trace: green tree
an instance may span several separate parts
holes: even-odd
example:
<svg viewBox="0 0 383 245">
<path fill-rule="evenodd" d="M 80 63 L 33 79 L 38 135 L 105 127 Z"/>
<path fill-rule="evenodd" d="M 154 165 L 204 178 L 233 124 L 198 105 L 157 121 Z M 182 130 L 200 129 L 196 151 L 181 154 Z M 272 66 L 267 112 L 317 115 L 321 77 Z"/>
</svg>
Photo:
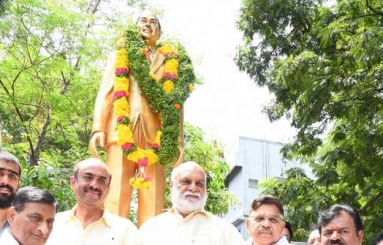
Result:
<svg viewBox="0 0 383 245">
<path fill-rule="evenodd" d="M 22 185 L 34 185 L 52 191 L 60 203 L 60 210 L 69 209 L 74 203 L 74 198 L 68 181 L 75 163 L 89 156 L 88 146 L 92 120 L 93 108 L 107 54 L 113 47 L 131 11 L 123 12 L 119 5 L 110 5 L 108 1 L 90 0 L 43 1 L 39 0 L 15 0 L 9 3 L 0 21 L 0 124 L 2 148 L 13 153 L 22 161 L 23 168 Z M 224 181 L 229 169 L 223 158 L 222 148 L 218 143 L 211 141 L 204 141 L 202 131 L 186 125 L 186 160 L 193 160 L 203 165 L 209 177 L 208 191 L 209 195 L 207 209 L 215 213 L 225 213 L 234 199 L 224 188 Z M 135 6 L 142 8 L 147 7 L 146 1 L 130 0 L 131 8 Z"/>
<path fill-rule="evenodd" d="M 187 123 L 185 124 L 185 161 L 193 161 L 199 163 L 204 169 L 207 175 L 207 189 L 208 197 L 205 209 L 215 214 L 226 214 L 229 208 L 236 204 L 237 200 L 233 194 L 226 189 L 225 184 L 226 177 L 230 170 L 228 165 L 225 160 L 224 155 L 224 147 L 219 141 L 212 139 L 207 139 L 202 130 Z"/>
<path fill-rule="evenodd" d="M 307 234 L 308 225 L 317 222 L 318 213 L 334 203 L 347 203 L 359 210 L 364 219 L 366 227 L 366 244 L 370 237 L 379 231 L 382 225 L 381 212 L 383 206 L 382 177 L 382 167 L 383 125 L 382 121 L 383 107 L 382 64 L 383 51 L 381 42 L 383 33 L 381 26 L 383 21 L 382 2 L 374 0 L 305 1 L 295 0 L 244 0 L 238 27 L 244 33 L 245 42 L 238 50 L 236 61 L 239 68 L 249 74 L 257 84 L 267 87 L 276 97 L 265 109 L 272 122 L 285 116 L 291 120 L 291 125 L 297 129 L 297 134 L 293 142 L 286 145 L 283 150 L 284 156 L 289 159 L 296 159 L 310 164 L 315 175 L 315 180 L 311 180 L 303 173 L 296 169 L 286 173 L 287 178 L 286 182 L 269 185 L 267 191 L 279 195 L 289 210 L 289 217 L 297 220 L 292 224 L 298 229 L 303 229 L 302 234 Z"/>
<path fill-rule="evenodd" d="M 0 17 L 2 15 L 6 8 L 8 4 L 8 0 L 0 0 Z"/>
<path fill-rule="evenodd" d="M 110 8 L 106 9 L 107 3 L 99 0 L 63 1 L 16 0 L 11 2 L 0 20 L 0 36 L 2 41 L 0 45 L 0 121 L 3 131 L 4 148 L 16 154 L 22 161 L 24 169 L 22 181 L 23 185 L 36 185 L 53 191 L 59 200 L 65 200 L 61 209 L 67 209 L 71 194 L 68 181 L 74 163 L 88 156 L 88 145 L 92 121 L 93 107 L 107 53 L 112 49 L 123 23 L 124 14 Z"/>
</svg>

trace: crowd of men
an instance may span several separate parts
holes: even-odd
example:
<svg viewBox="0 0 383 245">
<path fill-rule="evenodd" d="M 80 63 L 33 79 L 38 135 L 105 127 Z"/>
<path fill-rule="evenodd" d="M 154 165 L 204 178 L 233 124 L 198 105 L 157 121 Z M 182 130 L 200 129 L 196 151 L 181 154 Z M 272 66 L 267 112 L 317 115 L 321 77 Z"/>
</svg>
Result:
<svg viewBox="0 0 383 245">
<path fill-rule="evenodd" d="M 57 203 L 53 195 L 45 190 L 29 186 L 20 188 L 21 165 L 18 159 L 8 152 L 0 152 L 0 245 L 95 245 L 155 245 L 159 244 L 176 245 L 275 245 L 288 245 L 293 238 L 292 225 L 285 220 L 283 206 L 276 197 L 267 195 L 257 197 L 252 203 L 245 223 L 251 238 L 245 241 L 237 229 L 229 222 L 205 210 L 207 198 L 206 187 L 206 173 L 200 165 L 194 162 L 186 162 L 178 165 L 172 170 L 170 185 L 172 208 L 145 221 L 138 229 L 129 219 L 110 212 L 105 207 L 105 203 L 112 186 L 120 186 L 120 175 L 112 183 L 112 174 L 109 166 L 96 157 L 77 162 L 69 181 L 76 199 L 76 205 L 70 210 L 57 213 Z M 313 231 L 308 240 L 308 245 L 361 245 L 363 238 L 363 223 L 357 211 L 348 205 L 334 204 L 320 216 L 317 230 Z M 141 16 L 140 27 L 147 40 L 153 40 L 151 48 L 155 48 L 155 44 L 160 32 L 160 24 L 154 15 Z M 93 152 L 95 151 L 97 141 L 104 144 L 106 134 L 98 129 L 94 135 Z M 371 245 L 383 245 L 383 234 L 378 234 Z M 149 207 L 156 203 L 144 203 Z M 163 59 L 158 67 L 163 66 Z M 107 97 L 113 101 L 111 96 Z"/>
<path fill-rule="evenodd" d="M 20 184 L 21 167 L 17 158 L 8 152 L 0 152 L 0 244 L 15 245 L 106 244 L 143 245 L 166 244 L 204 244 L 243 245 L 247 244 L 256 245 L 288 245 L 293 236 L 293 230 L 290 223 L 286 222 L 284 218 L 284 209 L 278 198 L 268 195 L 259 196 L 252 202 L 249 212 L 249 216 L 245 223 L 251 238 L 245 241 L 236 228 L 225 220 L 208 212 L 204 208 L 207 200 L 206 185 L 206 174 L 201 166 L 194 162 L 186 162 L 174 168 L 172 172 L 170 185 L 172 208 L 167 211 L 148 220 L 138 229 L 129 219 L 110 213 L 104 206 L 104 202 L 110 190 L 111 174 L 106 164 L 97 158 L 90 158 L 77 163 L 70 178 L 70 184 L 75 195 L 77 203 L 71 210 L 56 213 L 57 203 L 53 195 L 45 190 L 29 186 L 19 188 Z M 307 244 L 324 245 L 361 245 L 363 238 L 363 223 L 357 211 L 348 205 L 335 204 L 321 215 L 318 222 L 318 229 L 313 231 L 310 235 Z M 376 235 L 371 245 L 383 245 L 383 233 Z"/>
</svg>

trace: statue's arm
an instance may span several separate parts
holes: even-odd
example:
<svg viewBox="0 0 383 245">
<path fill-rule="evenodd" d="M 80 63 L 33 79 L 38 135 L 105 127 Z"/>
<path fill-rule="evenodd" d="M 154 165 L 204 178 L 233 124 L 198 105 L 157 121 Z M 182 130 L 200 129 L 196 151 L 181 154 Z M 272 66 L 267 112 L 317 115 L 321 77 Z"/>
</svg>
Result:
<svg viewBox="0 0 383 245">
<path fill-rule="evenodd" d="M 93 118 L 92 136 L 90 142 L 90 151 L 92 156 L 98 157 L 97 144 L 104 148 L 105 142 L 107 127 L 112 116 L 113 110 L 113 95 L 114 77 L 115 67 L 114 69 L 115 57 L 115 51 L 109 55 L 106 67 L 100 87 L 97 96 L 94 109 Z"/>
</svg>

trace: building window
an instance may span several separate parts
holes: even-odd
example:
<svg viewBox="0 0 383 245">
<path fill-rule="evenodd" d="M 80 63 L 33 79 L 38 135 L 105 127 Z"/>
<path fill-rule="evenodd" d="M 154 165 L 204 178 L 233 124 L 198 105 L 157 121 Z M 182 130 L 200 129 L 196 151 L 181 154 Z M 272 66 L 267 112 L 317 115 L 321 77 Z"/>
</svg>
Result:
<svg viewBox="0 0 383 245">
<path fill-rule="evenodd" d="M 253 189 L 257 189 L 258 184 L 258 180 L 254 179 L 249 179 L 249 188 Z"/>
</svg>

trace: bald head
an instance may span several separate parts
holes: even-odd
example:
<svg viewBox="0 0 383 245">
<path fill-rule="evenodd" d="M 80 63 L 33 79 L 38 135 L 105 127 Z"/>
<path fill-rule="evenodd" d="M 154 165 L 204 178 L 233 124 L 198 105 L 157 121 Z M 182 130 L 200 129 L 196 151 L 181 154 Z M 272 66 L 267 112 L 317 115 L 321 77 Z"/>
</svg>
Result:
<svg viewBox="0 0 383 245">
<path fill-rule="evenodd" d="M 179 165 L 175 168 L 173 170 L 171 176 L 171 181 L 174 182 L 179 174 L 185 172 L 202 172 L 205 177 L 205 182 L 206 180 L 206 174 L 201 166 L 197 163 L 192 161 L 188 161 Z"/>
<path fill-rule="evenodd" d="M 77 163 L 74 168 L 73 176 L 74 176 L 77 181 L 78 179 L 78 174 L 80 169 L 82 169 L 86 168 L 90 166 L 99 166 L 107 171 L 109 175 L 109 180 L 111 181 L 112 176 L 110 171 L 106 164 L 98 158 L 90 158 L 86 159 Z"/>
<path fill-rule="evenodd" d="M 308 240 L 307 245 L 319 245 L 320 243 L 320 234 L 318 229 L 316 229 L 312 231 L 309 236 Z"/>
</svg>

